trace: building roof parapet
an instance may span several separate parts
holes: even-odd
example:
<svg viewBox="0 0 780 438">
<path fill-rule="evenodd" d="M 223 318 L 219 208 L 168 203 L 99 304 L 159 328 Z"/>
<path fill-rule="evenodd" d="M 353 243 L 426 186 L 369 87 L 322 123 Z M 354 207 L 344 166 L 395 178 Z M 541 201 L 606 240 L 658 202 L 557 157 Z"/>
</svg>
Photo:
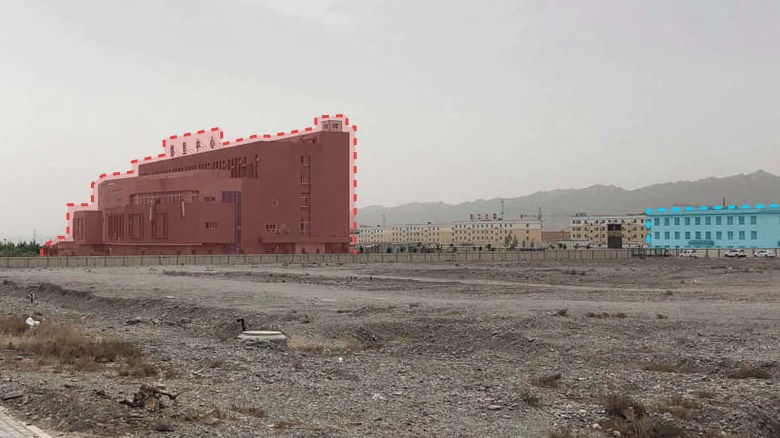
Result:
<svg viewBox="0 0 780 438">
<path fill-rule="evenodd" d="M 653 209 L 649 207 L 646 211 L 647 215 L 660 214 L 671 214 L 669 213 L 685 214 L 707 212 L 719 212 L 739 210 L 749 210 L 753 211 L 770 210 L 778 210 L 779 207 L 777 203 L 765 204 L 759 203 L 754 205 L 746 204 L 732 204 L 723 206 L 719 205 L 715 206 L 686 206 L 684 207 L 676 206 L 669 208 L 664 208 L 664 207 Z"/>
</svg>

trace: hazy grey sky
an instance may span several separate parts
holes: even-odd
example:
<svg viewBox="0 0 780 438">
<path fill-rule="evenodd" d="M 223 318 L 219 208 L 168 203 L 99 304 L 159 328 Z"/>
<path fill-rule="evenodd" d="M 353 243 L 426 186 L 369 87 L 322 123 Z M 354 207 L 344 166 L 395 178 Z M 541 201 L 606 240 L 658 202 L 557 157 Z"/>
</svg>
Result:
<svg viewBox="0 0 780 438">
<path fill-rule="evenodd" d="M 640 1 L 288 0 L 68 1 L 0 0 L 4 22 L 0 29 L 0 198 L 0 236 L 46 236 L 64 231 L 65 202 L 89 200 L 89 182 L 101 173 L 129 169 L 129 160 L 160 151 L 162 137 L 219 125 L 230 140 L 254 133 L 285 131 L 308 126 L 316 114 L 345 112 L 359 125 L 359 206 L 425 201 L 455 202 L 602 183 L 634 188 L 652 183 L 765 170 L 780 174 L 778 123 L 780 117 L 780 7 L 779 1 Z"/>
</svg>

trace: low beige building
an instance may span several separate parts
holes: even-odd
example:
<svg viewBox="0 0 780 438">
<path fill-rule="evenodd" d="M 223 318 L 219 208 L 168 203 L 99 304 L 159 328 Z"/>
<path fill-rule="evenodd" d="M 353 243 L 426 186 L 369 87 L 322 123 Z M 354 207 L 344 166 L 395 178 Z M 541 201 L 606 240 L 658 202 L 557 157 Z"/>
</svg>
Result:
<svg viewBox="0 0 780 438">
<path fill-rule="evenodd" d="M 608 235 L 607 227 L 611 224 L 620 224 L 622 233 L 623 243 L 623 247 L 640 247 L 646 245 L 646 215 L 642 214 L 616 215 L 607 215 L 591 216 L 583 214 L 578 214 L 570 218 L 571 232 L 571 241 L 582 246 L 589 245 L 599 247 L 606 247 Z"/>
<path fill-rule="evenodd" d="M 541 243 L 541 221 L 536 219 L 521 219 L 517 220 L 484 220 L 462 221 L 447 223 L 408 224 L 385 227 L 361 227 L 358 231 L 358 245 L 396 244 L 415 245 L 428 248 L 475 247 L 492 248 L 539 247 Z"/>
</svg>

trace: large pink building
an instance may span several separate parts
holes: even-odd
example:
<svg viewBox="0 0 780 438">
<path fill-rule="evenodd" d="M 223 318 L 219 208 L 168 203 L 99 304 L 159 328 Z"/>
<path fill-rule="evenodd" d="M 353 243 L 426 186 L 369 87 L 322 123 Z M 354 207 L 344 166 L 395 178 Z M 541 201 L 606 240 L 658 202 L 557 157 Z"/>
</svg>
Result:
<svg viewBox="0 0 780 438">
<path fill-rule="evenodd" d="M 349 119 L 340 114 L 333 117 L 325 115 L 314 119 L 314 126 L 286 133 L 255 135 L 233 141 L 223 141 L 223 134 L 216 128 L 171 137 L 163 141 L 164 153 L 133 161 L 133 170 L 102 175 L 92 184 L 93 192 L 90 203 L 68 205 L 66 233 L 45 248 L 44 255 L 142 255 L 280 253 L 346 253 L 353 248 L 356 210 L 355 126 L 349 124 Z"/>
</svg>

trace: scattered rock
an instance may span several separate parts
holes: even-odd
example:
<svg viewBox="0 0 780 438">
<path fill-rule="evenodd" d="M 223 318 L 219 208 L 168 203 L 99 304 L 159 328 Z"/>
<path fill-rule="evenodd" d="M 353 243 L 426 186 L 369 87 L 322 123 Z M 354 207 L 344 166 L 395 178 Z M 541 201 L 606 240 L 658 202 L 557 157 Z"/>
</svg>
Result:
<svg viewBox="0 0 780 438">
<path fill-rule="evenodd" d="M 138 324 L 143 322 L 142 318 L 140 317 L 135 317 L 125 322 L 126 325 L 133 325 Z"/>
<path fill-rule="evenodd" d="M 492 405 L 488 405 L 487 408 L 488 410 L 495 411 L 502 409 L 502 406 L 494 404 L 490 404 Z"/>
</svg>

